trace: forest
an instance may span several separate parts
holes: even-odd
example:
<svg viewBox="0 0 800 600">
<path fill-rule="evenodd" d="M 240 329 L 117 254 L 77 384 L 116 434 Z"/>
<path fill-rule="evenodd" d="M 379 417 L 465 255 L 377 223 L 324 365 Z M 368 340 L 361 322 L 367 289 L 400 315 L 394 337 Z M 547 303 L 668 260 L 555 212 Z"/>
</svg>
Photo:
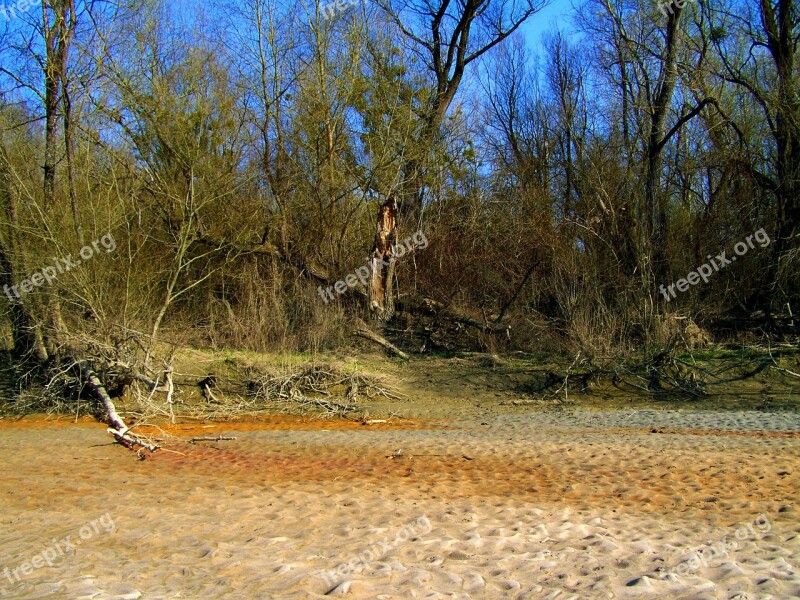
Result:
<svg viewBox="0 0 800 600">
<path fill-rule="evenodd" d="M 378 342 L 397 356 L 459 351 L 580 353 L 589 359 L 728 342 L 789 339 L 797 333 L 800 196 L 800 111 L 798 49 L 800 10 L 795 0 L 582 0 L 537 37 L 523 35 L 547 5 L 537 0 L 372 0 L 326 3 L 266 0 L 161 1 L 23 0 L 3 6 L 0 22 L 0 274 L 4 345 L 20 386 L 70 371 L 113 380 L 115 368 L 156 388 L 166 380 L 176 347 L 232 348 L 256 352 L 322 352 Z"/>
</svg>

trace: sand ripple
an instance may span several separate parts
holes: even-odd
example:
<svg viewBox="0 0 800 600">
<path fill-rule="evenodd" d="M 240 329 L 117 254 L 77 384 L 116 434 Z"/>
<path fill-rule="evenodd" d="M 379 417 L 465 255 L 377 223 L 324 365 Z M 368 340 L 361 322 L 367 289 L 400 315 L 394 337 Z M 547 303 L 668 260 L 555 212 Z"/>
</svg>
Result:
<svg viewBox="0 0 800 600">
<path fill-rule="evenodd" d="M 7 464 L 0 486 L 0 571 L 8 566 L 10 577 L 0 572 L 0 598 L 150 599 L 155 598 L 453 598 L 593 598 L 760 599 L 800 597 L 800 514 L 797 506 L 800 465 L 800 417 L 792 413 L 657 411 L 578 411 L 515 416 L 397 429 L 279 430 L 253 427 L 238 431 L 238 441 L 202 446 L 179 445 L 142 463 L 108 441 L 101 425 L 0 428 L 0 446 Z M 15 580 L 12 572 L 68 536 L 81 541 L 75 548 Z M 85 526 L 108 512 L 114 528 L 98 528 L 82 540 Z"/>
</svg>

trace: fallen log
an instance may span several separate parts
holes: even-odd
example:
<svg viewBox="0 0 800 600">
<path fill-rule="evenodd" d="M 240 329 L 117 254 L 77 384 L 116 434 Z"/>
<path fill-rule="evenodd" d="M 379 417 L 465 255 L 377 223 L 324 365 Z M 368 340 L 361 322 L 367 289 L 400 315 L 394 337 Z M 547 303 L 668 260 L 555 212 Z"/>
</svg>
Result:
<svg viewBox="0 0 800 600">
<path fill-rule="evenodd" d="M 171 423 L 175 425 L 175 417 L 173 403 L 174 386 L 172 377 L 173 373 L 172 362 L 168 365 L 165 365 L 166 369 L 165 373 L 166 385 L 166 403 L 169 409 Z"/>
<path fill-rule="evenodd" d="M 385 338 L 368 328 L 365 323 L 359 322 L 353 334 L 359 337 L 375 342 L 385 348 L 386 350 L 404 360 L 408 360 L 410 358 L 408 354 L 399 349 Z"/>
<path fill-rule="evenodd" d="M 154 452 L 160 448 L 159 446 L 153 444 L 149 444 L 134 436 L 125 431 L 121 431 L 108 427 L 107 432 L 115 437 L 116 440 L 124 446 L 132 450 L 137 446 L 150 451 L 150 452 Z"/>
<path fill-rule="evenodd" d="M 107 432 L 115 437 L 116 441 L 128 448 L 133 450 L 137 446 L 155 452 L 160 446 L 147 443 L 130 433 L 130 429 L 117 412 L 113 402 L 100 379 L 87 361 L 80 361 L 78 364 L 81 380 L 85 389 L 98 401 L 103 405 L 106 413 L 106 420 L 109 426 Z"/>
</svg>

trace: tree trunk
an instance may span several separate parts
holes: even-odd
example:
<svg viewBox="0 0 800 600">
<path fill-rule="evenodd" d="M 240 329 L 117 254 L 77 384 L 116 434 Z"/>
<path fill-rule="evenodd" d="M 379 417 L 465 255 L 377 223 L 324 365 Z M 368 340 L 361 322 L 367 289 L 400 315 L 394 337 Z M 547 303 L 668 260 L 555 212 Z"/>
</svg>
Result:
<svg viewBox="0 0 800 600">
<path fill-rule="evenodd" d="M 800 103 L 795 72 L 795 16 L 796 8 L 794 0 L 779 0 L 777 14 L 769 0 L 761 0 L 762 21 L 767 34 L 768 48 L 775 64 L 778 76 L 775 134 L 777 150 L 777 178 L 778 220 L 774 250 L 775 266 L 785 252 L 794 246 L 790 240 L 799 234 L 800 216 Z"/>
<path fill-rule="evenodd" d="M 64 34 L 66 5 L 62 6 L 56 5 L 51 7 L 50 3 L 42 3 L 42 29 L 46 54 L 43 70 L 45 95 L 44 101 L 45 117 L 45 142 L 43 183 L 44 201 L 45 208 L 52 208 L 54 204 L 57 155 L 56 151 L 57 133 L 57 114 L 59 102 L 59 94 L 62 77 L 61 69 L 64 62 Z M 51 23 L 50 12 L 55 13 Z"/>
<path fill-rule="evenodd" d="M 7 245 L 0 240 L 0 283 L 9 301 L 9 316 L 13 348 L 12 355 L 15 360 L 23 361 L 32 358 L 39 362 L 44 362 L 48 359 L 48 355 L 40 328 L 21 298 L 17 297 L 13 288 L 17 287 L 17 279 L 11 258 L 11 253 Z"/>
<path fill-rule="evenodd" d="M 66 89 L 68 58 L 68 51 L 75 31 L 76 23 L 74 0 L 62 0 L 58 2 L 42 3 L 42 27 L 46 56 L 43 68 L 45 95 L 45 156 L 43 186 L 44 205 L 46 209 L 55 206 L 58 108 L 61 103 L 64 109 L 63 120 L 67 160 L 69 191 L 75 227 L 79 243 L 83 245 L 83 238 L 77 206 L 73 166 L 73 129 L 71 119 L 71 103 Z M 49 326 L 44 337 L 45 346 L 53 353 L 58 345 L 57 334 L 64 332 L 66 328 L 62 319 L 59 298 L 53 293 L 48 293 L 46 303 L 47 322 Z"/>
<path fill-rule="evenodd" d="M 385 322 L 391 319 L 394 314 L 394 294 L 393 283 L 395 268 L 395 259 L 393 247 L 397 238 L 397 216 L 398 208 L 395 196 L 391 196 L 379 207 L 377 219 L 377 230 L 372 251 L 371 264 L 370 291 L 369 297 L 371 318 Z"/>
<path fill-rule="evenodd" d="M 430 86 L 430 103 L 420 112 L 419 131 L 415 141 L 415 154 L 411 157 L 405 156 L 401 171 L 405 179 L 401 191 L 402 213 L 407 222 L 415 222 L 421 215 L 424 197 L 424 170 L 429 154 L 434 147 L 439 130 L 464 76 L 466 66 L 486 53 L 516 31 L 539 7 L 528 1 L 502 8 L 488 17 L 488 3 L 484 0 L 465 0 L 454 5 L 448 0 L 413 0 L 405 5 L 403 14 L 396 12 L 394 3 L 389 0 L 379 0 L 378 4 L 400 28 L 403 34 L 413 42 L 419 55 L 425 55 L 436 84 Z M 402 22 L 406 14 L 422 15 L 421 19 L 413 24 Z M 430 42 L 423 41 L 430 35 Z M 414 32 L 416 26 L 421 30 Z"/>
<path fill-rule="evenodd" d="M 677 49 L 678 27 L 682 11 L 682 6 L 671 4 L 667 24 L 665 49 L 658 83 L 650 112 L 650 130 L 647 149 L 647 160 L 645 184 L 645 214 L 646 232 L 643 251 L 649 256 L 651 273 L 654 281 L 662 280 L 666 275 L 666 216 L 665 201 L 661 193 L 659 184 L 663 150 L 665 142 L 665 125 L 677 82 Z M 649 277 L 645 278 L 651 282 Z"/>
<path fill-rule="evenodd" d="M 81 216 L 78 205 L 74 171 L 74 129 L 72 121 L 72 108 L 67 79 L 65 73 L 62 73 L 63 119 L 65 151 L 66 155 L 68 187 L 75 233 L 80 246 L 84 246 L 84 241 Z"/>
</svg>

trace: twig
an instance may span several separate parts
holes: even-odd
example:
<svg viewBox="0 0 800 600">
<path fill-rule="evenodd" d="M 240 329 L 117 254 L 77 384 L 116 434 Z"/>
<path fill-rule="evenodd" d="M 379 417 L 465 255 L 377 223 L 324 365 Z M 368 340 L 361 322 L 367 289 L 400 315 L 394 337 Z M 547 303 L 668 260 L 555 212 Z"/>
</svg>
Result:
<svg viewBox="0 0 800 600">
<path fill-rule="evenodd" d="M 778 371 L 789 375 L 798 378 L 800 378 L 800 374 L 784 368 L 776 366 L 773 365 L 772 368 Z"/>
<path fill-rule="evenodd" d="M 193 444 L 196 442 L 207 441 L 211 442 L 226 441 L 236 440 L 237 438 L 234 436 L 224 436 L 220 435 L 216 437 L 195 437 L 189 440 L 188 443 Z"/>
</svg>

